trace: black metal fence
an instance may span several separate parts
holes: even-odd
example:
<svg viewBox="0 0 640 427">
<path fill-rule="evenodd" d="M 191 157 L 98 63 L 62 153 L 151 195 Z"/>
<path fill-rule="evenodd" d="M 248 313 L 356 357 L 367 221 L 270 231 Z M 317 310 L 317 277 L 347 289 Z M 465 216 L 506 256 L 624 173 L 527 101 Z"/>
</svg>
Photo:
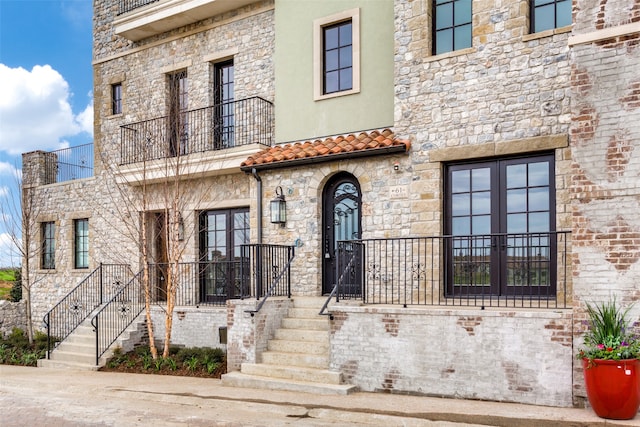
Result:
<svg viewBox="0 0 640 427">
<path fill-rule="evenodd" d="M 159 1 L 160 0 L 120 0 L 119 3 L 118 15 L 126 13 L 133 10 Z"/>
<path fill-rule="evenodd" d="M 48 152 L 44 155 L 44 179 L 43 184 L 47 184 L 91 177 L 93 176 L 94 165 L 93 144 L 91 143 Z"/>
<path fill-rule="evenodd" d="M 274 130 L 273 103 L 258 97 L 250 98 L 179 113 L 174 116 L 166 116 L 121 126 L 121 165 L 152 160 L 170 158 L 196 153 L 219 150 L 256 143 L 272 146 Z"/>
<path fill-rule="evenodd" d="M 89 317 L 92 312 L 102 304 L 107 301 L 125 285 L 133 277 L 129 266 L 117 264 L 101 264 L 71 291 L 44 316 L 44 323 L 47 329 L 48 339 L 47 358 L 49 356 L 55 341 L 58 342 L 63 340 L 85 320 Z"/>
<path fill-rule="evenodd" d="M 449 236 L 385 239 L 366 239 L 354 241 L 342 241 L 338 243 L 336 277 L 337 288 L 336 299 L 360 299 L 369 304 L 428 305 L 454 305 L 488 307 L 566 308 L 571 285 L 570 232 L 559 232 Z"/>
</svg>

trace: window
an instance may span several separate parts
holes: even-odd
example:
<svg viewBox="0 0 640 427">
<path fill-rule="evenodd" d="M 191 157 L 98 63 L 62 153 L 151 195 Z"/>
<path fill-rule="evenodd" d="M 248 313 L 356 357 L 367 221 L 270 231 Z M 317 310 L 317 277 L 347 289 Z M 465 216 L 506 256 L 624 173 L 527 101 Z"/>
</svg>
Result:
<svg viewBox="0 0 640 427">
<path fill-rule="evenodd" d="M 450 295 L 553 295 L 555 291 L 555 217 L 554 160 L 552 155 L 451 165 L 447 167 L 445 227 L 445 234 L 451 236 L 447 243 L 447 290 Z"/>
<path fill-rule="evenodd" d="M 74 268 L 79 269 L 84 269 L 89 267 L 88 259 L 89 255 L 89 238 L 88 219 L 76 219 L 74 222 Z"/>
<path fill-rule="evenodd" d="M 214 144 L 216 149 L 234 147 L 234 110 L 235 106 L 234 101 L 234 69 L 233 60 L 214 64 L 213 92 L 215 108 L 214 119 Z"/>
<path fill-rule="evenodd" d="M 534 33 L 566 26 L 571 25 L 572 21 L 572 0 L 531 0 L 531 33 Z"/>
<path fill-rule="evenodd" d="M 41 264 L 41 269 L 55 269 L 55 222 L 43 222 L 41 225 L 42 245 Z"/>
<path fill-rule="evenodd" d="M 352 9 L 314 21 L 314 99 L 318 100 L 326 98 L 357 93 L 360 89 L 360 61 L 359 54 L 360 48 L 359 9 Z"/>
<path fill-rule="evenodd" d="M 350 19 L 349 21 L 329 26 L 323 28 L 323 63 L 324 67 L 323 72 L 323 93 L 328 94 L 352 89 L 352 75 L 353 71 L 352 50 L 352 23 Z"/>
<path fill-rule="evenodd" d="M 221 302 L 227 299 L 241 296 L 241 245 L 249 243 L 250 232 L 249 227 L 249 211 L 245 208 L 202 212 L 200 216 L 200 266 L 201 300 L 205 302 Z"/>
<path fill-rule="evenodd" d="M 187 70 L 182 70 L 168 75 L 168 94 L 169 92 L 168 107 L 169 111 L 168 118 L 169 148 L 169 152 L 171 156 L 175 156 L 179 154 L 188 154 L 188 149 L 187 145 L 188 141 L 188 89 Z"/>
<path fill-rule="evenodd" d="M 472 45 L 472 4 L 471 0 L 434 0 L 434 22 L 433 26 L 434 30 L 434 55 L 471 47 Z"/>
<path fill-rule="evenodd" d="M 112 106 L 112 113 L 113 115 L 122 113 L 122 83 L 116 83 L 111 86 Z"/>
</svg>

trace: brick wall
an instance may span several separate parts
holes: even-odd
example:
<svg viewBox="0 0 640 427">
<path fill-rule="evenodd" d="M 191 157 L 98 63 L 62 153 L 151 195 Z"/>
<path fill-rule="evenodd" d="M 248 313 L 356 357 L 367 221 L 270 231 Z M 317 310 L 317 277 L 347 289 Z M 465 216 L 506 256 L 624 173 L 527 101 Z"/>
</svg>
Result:
<svg viewBox="0 0 640 427">
<path fill-rule="evenodd" d="M 227 371 L 236 371 L 240 369 L 242 363 L 261 363 L 261 353 L 267 350 L 268 340 L 273 338 L 275 332 L 280 326 L 282 320 L 286 315 L 291 305 L 291 299 L 280 297 L 273 297 L 268 299 L 259 312 L 252 315 L 248 312 L 256 309 L 258 303 L 255 299 L 235 300 L 227 300 L 227 316 L 228 334 L 227 357 Z"/>
<path fill-rule="evenodd" d="M 331 368 L 342 371 L 348 383 L 356 384 L 365 391 L 408 392 L 428 395 L 470 399 L 495 400 L 554 406 L 572 406 L 571 392 L 573 355 L 572 344 L 572 315 L 570 310 L 558 311 L 493 310 L 432 308 L 428 310 L 422 309 L 354 306 L 336 304 L 329 307 L 335 317 L 331 323 Z"/>
<path fill-rule="evenodd" d="M 214 347 L 226 348 L 226 345 L 220 342 L 219 332 L 219 328 L 227 326 L 227 312 L 226 307 L 176 307 L 174 311 L 171 341 L 172 345 L 188 347 Z M 160 342 L 164 342 L 166 328 L 165 327 L 165 313 L 160 307 L 154 307 L 152 311 L 152 319 L 154 327 L 154 338 Z"/>
<path fill-rule="evenodd" d="M 640 269 L 640 222 L 638 218 L 640 187 L 640 153 L 637 149 L 640 137 L 640 32 L 626 33 L 623 26 L 640 21 L 640 4 L 636 1 L 604 1 L 582 0 L 575 4 L 575 36 L 571 41 L 574 60 L 572 64 L 572 116 L 571 139 L 573 153 L 571 191 L 573 209 L 575 333 L 576 349 L 580 346 L 586 325 L 585 303 L 596 303 L 614 298 L 623 306 L 636 303 L 640 298 L 637 281 Z M 580 365 L 576 364 L 574 372 L 574 389 L 576 404 L 584 401 L 585 393 Z M 636 304 L 629 313 L 631 322 L 640 328 L 640 308 Z"/>
</svg>

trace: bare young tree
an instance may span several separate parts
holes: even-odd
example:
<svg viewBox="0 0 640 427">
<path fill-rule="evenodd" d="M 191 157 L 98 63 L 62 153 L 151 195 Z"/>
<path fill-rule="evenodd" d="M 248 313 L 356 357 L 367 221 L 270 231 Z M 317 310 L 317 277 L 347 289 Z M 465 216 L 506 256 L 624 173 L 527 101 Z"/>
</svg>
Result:
<svg viewBox="0 0 640 427">
<path fill-rule="evenodd" d="M 40 206 L 36 201 L 34 195 L 34 187 L 23 181 L 21 172 L 16 168 L 14 174 L 13 186 L 9 188 L 1 197 L 5 200 L 0 201 L 0 218 L 17 254 L 22 260 L 22 296 L 25 306 L 27 335 L 29 342 L 33 344 L 34 334 L 32 316 L 31 289 L 41 279 L 36 272 L 36 268 L 32 268 L 31 261 L 40 259 L 43 247 L 39 243 L 38 235 L 39 231 L 37 220 Z"/>
</svg>

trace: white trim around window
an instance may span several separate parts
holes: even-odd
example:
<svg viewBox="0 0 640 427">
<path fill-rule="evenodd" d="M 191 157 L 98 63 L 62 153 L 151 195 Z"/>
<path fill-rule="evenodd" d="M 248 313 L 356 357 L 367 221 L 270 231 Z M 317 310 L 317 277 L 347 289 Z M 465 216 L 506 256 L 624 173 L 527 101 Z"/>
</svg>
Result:
<svg viewBox="0 0 640 427">
<path fill-rule="evenodd" d="M 314 100 L 320 100 L 358 93 L 360 92 L 360 8 L 354 8 L 332 15 L 314 20 L 313 27 L 313 72 Z M 323 94 L 323 28 L 335 24 L 351 19 L 352 27 L 352 89 L 327 94 Z"/>
</svg>

